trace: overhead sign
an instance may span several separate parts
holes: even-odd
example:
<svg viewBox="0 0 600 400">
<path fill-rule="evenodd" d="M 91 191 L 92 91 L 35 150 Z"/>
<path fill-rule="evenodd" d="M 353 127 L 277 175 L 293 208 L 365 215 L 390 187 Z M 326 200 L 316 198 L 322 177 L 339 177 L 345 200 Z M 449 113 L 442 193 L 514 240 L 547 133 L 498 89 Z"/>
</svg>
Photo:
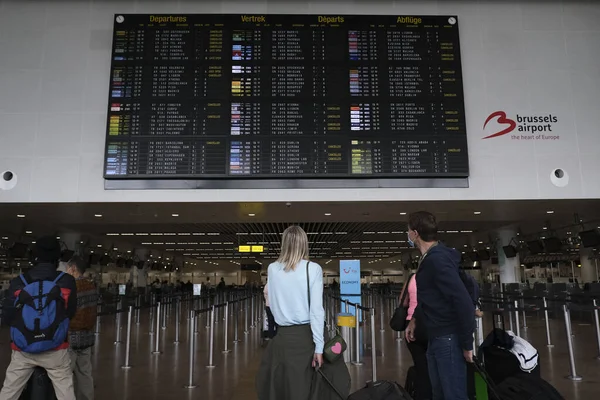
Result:
<svg viewBox="0 0 600 400">
<path fill-rule="evenodd" d="M 256 253 L 261 253 L 265 250 L 263 245 L 251 245 L 253 246 L 247 245 L 241 245 L 239 246 L 238 247 L 238 252 L 243 253 L 251 253 L 249 252 Z"/>
</svg>

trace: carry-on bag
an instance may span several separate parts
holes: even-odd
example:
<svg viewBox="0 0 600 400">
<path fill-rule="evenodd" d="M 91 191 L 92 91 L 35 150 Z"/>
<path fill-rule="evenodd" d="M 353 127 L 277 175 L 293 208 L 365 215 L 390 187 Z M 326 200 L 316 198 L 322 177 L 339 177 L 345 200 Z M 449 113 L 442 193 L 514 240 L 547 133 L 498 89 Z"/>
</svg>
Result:
<svg viewBox="0 0 600 400">
<path fill-rule="evenodd" d="M 496 388 L 497 393 L 502 400 L 564 400 L 564 397 L 549 383 L 543 379 L 535 376 L 522 374 L 515 376 L 509 377 Z"/>
<path fill-rule="evenodd" d="M 378 381 L 376 382 L 370 382 L 363 388 L 352 394 L 348 398 L 348 400 L 412 400 L 412 397 L 402 386 L 395 382 L 387 381 Z"/>
<path fill-rule="evenodd" d="M 532 374 L 521 374 L 507 378 L 500 385 L 496 385 L 489 376 L 484 367 L 477 358 L 474 358 L 474 366 L 481 377 L 485 382 L 487 386 L 490 400 L 565 400 L 559 392 L 549 383 L 543 379 Z"/>
<path fill-rule="evenodd" d="M 57 400 L 53 385 L 44 368 L 39 367 L 35 367 L 34 371 L 25 389 L 21 395 L 19 400 Z"/>
</svg>

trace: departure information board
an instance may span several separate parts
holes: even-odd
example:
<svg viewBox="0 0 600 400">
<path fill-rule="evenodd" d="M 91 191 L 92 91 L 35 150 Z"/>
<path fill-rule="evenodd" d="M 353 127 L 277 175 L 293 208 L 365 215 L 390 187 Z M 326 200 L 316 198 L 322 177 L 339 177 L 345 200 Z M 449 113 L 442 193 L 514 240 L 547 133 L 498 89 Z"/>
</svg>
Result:
<svg viewBox="0 0 600 400">
<path fill-rule="evenodd" d="M 402 178 L 466 178 L 469 173 L 458 25 L 456 17 L 447 16 L 219 15 L 137 15 L 115 15 L 106 142 L 105 179 L 227 179 Z"/>
</svg>

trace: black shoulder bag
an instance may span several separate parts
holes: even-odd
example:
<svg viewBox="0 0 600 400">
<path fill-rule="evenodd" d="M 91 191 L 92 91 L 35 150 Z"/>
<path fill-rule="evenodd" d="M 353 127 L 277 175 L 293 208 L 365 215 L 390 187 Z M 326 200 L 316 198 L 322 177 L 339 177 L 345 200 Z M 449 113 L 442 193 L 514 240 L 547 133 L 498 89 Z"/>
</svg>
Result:
<svg viewBox="0 0 600 400">
<path fill-rule="evenodd" d="M 404 305 L 408 291 L 408 287 L 410 283 L 411 279 L 415 279 L 413 272 L 409 277 L 405 285 L 400 301 L 399 306 L 395 310 L 393 315 L 389 323 L 390 327 L 395 331 L 403 331 L 406 329 L 408 321 L 407 322 L 408 310 L 409 307 Z"/>
<path fill-rule="evenodd" d="M 347 345 L 345 341 L 340 334 L 336 328 L 336 333 L 334 337 L 325 342 L 324 346 L 323 355 L 324 360 L 328 362 L 332 363 L 336 361 L 342 356 L 344 351 L 347 349 Z M 307 261 L 306 266 L 307 292 L 308 296 L 309 314 L 310 315 L 311 300 L 309 272 L 309 265 L 310 261 Z"/>
</svg>

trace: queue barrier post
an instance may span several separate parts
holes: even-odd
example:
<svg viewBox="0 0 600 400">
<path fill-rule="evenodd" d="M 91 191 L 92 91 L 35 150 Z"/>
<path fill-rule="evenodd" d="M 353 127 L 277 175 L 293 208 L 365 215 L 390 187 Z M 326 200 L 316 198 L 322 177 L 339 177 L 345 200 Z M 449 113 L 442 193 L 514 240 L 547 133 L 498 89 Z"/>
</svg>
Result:
<svg viewBox="0 0 600 400">
<path fill-rule="evenodd" d="M 354 352 L 355 350 L 355 360 L 351 364 L 359 366 L 363 364 L 362 363 L 360 359 L 360 322 L 359 318 L 360 318 L 359 312 L 360 314 L 359 308 L 357 304 L 354 305 L 355 311 L 355 338 L 354 342 L 355 346 Z"/>
<path fill-rule="evenodd" d="M 213 305 L 209 313 L 210 317 L 210 321 L 209 352 L 209 359 L 208 363 L 207 368 L 214 368 L 215 366 L 213 362 L 214 344 L 214 337 L 215 331 L 214 327 L 215 323 L 215 305 Z"/>
<path fill-rule="evenodd" d="M 156 318 L 155 347 L 154 351 L 151 353 L 157 355 L 162 353 L 159 349 L 160 339 L 160 330 L 161 330 L 160 326 L 161 318 L 160 319 L 161 313 L 161 302 L 158 302 L 156 306 Z"/>
<path fill-rule="evenodd" d="M 563 304 L 563 308 L 565 323 L 565 328 L 567 340 L 569 357 L 570 375 L 566 378 L 572 381 L 581 381 L 583 378 L 577 374 L 574 356 L 573 345 L 572 331 L 571 324 L 570 312 L 567 304 Z"/>
<path fill-rule="evenodd" d="M 548 306 L 546 297 L 543 297 L 544 314 L 546 330 L 547 343 L 547 347 L 549 348 L 553 348 L 554 346 L 551 341 L 551 337 L 549 319 Z"/>
<path fill-rule="evenodd" d="M 133 310 L 133 306 L 129 306 L 128 314 L 127 319 L 127 323 L 126 344 L 125 361 L 124 365 L 120 368 L 125 369 L 129 369 L 131 368 L 130 361 L 130 352 L 131 332 L 132 318 Z"/>
<path fill-rule="evenodd" d="M 375 310 L 376 309 L 372 308 L 370 317 L 371 325 L 371 341 L 372 341 L 371 345 L 372 367 L 372 382 L 377 382 L 377 368 L 376 361 L 377 363 L 376 353 L 376 349 L 375 326 Z"/>
<path fill-rule="evenodd" d="M 196 324 L 196 318 L 194 310 L 190 310 L 189 317 L 191 322 L 189 325 L 189 369 L 188 384 L 183 387 L 187 389 L 192 389 L 196 387 L 193 380 L 194 376 L 194 370 L 195 340 L 194 327 Z"/>
</svg>

